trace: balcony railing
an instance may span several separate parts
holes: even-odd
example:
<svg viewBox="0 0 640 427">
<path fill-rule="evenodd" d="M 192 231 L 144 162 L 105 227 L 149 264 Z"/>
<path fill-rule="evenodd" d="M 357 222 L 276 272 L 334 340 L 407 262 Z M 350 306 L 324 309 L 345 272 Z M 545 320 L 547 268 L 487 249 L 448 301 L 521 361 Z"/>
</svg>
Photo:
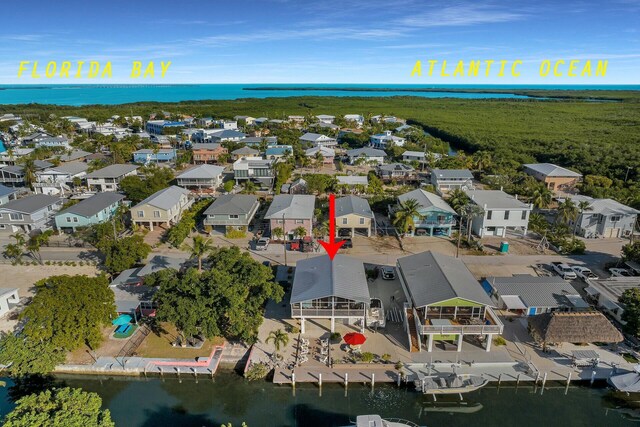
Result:
<svg viewBox="0 0 640 427">
<path fill-rule="evenodd" d="M 291 312 L 293 317 L 352 317 L 365 317 L 365 309 L 327 309 L 305 308 L 301 309 L 299 308 L 292 308 Z"/>
<path fill-rule="evenodd" d="M 419 222 L 416 222 L 414 226 L 415 228 L 419 228 L 423 226 L 433 227 L 444 226 L 451 226 L 456 224 L 456 221 L 453 219 L 449 220 L 440 221 L 436 220 L 427 220 Z"/>
<path fill-rule="evenodd" d="M 434 333 L 445 335 L 454 334 L 499 334 L 503 332 L 504 325 L 503 324 L 493 310 L 489 307 L 485 307 L 485 312 L 483 321 L 488 320 L 492 324 L 464 325 L 430 325 L 424 324 L 425 320 L 421 318 L 422 324 L 419 330 L 421 334 Z M 461 315 L 460 318 L 464 318 Z"/>
</svg>

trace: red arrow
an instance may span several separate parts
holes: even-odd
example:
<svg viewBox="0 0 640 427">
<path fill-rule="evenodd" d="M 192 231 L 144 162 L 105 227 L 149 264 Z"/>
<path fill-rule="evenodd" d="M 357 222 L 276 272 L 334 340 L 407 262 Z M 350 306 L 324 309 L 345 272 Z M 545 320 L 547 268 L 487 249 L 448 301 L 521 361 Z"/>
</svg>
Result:
<svg viewBox="0 0 640 427">
<path fill-rule="evenodd" d="M 344 243 L 344 241 L 335 242 L 335 198 L 334 194 L 329 194 L 329 243 L 321 240 L 319 242 L 325 249 L 327 253 L 331 260 L 333 259 L 339 249 Z"/>
</svg>

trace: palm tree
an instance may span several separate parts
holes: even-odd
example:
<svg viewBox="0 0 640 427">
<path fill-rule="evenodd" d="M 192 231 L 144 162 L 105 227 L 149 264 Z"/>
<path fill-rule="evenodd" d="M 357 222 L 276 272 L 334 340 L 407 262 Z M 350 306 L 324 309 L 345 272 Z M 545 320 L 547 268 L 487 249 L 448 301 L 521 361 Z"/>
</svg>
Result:
<svg viewBox="0 0 640 427">
<path fill-rule="evenodd" d="M 463 190 L 456 188 L 450 192 L 447 198 L 448 203 L 456 212 L 460 213 L 461 209 L 468 204 L 469 198 Z"/>
<path fill-rule="evenodd" d="M 300 238 L 304 238 L 307 234 L 307 231 L 305 227 L 301 226 L 296 228 L 293 231 L 294 236 L 296 236 Z"/>
<path fill-rule="evenodd" d="M 417 200 L 413 199 L 409 199 L 399 203 L 399 209 L 395 212 L 394 217 L 392 222 L 395 227 L 402 232 L 403 235 L 407 233 L 409 229 L 414 227 L 416 219 L 421 220 L 425 217 L 419 211 L 421 206 Z"/>
<path fill-rule="evenodd" d="M 280 350 L 281 346 L 286 346 L 289 341 L 289 335 L 285 332 L 280 329 L 274 330 L 276 331 L 271 331 L 265 341 L 266 344 L 273 342 L 276 351 L 276 355 L 279 350 Z"/>
<path fill-rule="evenodd" d="M 185 243 L 182 245 L 182 249 L 190 252 L 190 256 L 198 259 L 198 271 L 202 271 L 202 260 L 204 256 L 205 256 L 213 250 L 214 250 L 214 246 L 211 244 L 210 239 L 206 239 L 199 235 L 192 238 L 192 245 Z"/>
<path fill-rule="evenodd" d="M 544 216 L 538 213 L 532 213 L 529 218 L 528 227 L 533 231 L 541 235 L 545 234 L 549 225 L 549 224 Z"/>
<path fill-rule="evenodd" d="M 20 231 L 16 233 L 9 236 L 11 238 L 15 239 L 16 241 L 15 245 L 24 246 L 26 243 L 26 235 L 24 232 Z"/>
<path fill-rule="evenodd" d="M 275 240 L 282 240 L 280 239 L 284 236 L 284 232 L 283 228 L 279 227 L 276 227 L 271 230 L 271 234 L 272 238 L 275 238 Z"/>
<path fill-rule="evenodd" d="M 36 179 L 35 173 L 37 168 L 36 167 L 35 162 L 33 158 L 26 158 L 23 165 L 24 179 L 25 183 L 33 190 L 32 184 Z"/>
<path fill-rule="evenodd" d="M 329 227 L 328 225 L 328 221 L 324 221 L 319 225 L 315 228 L 313 229 L 313 233 L 315 238 L 322 238 L 326 236 L 327 236 Z"/>
<path fill-rule="evenodd" d="M 473 155 L 473 162 L 475 163 L 477 170 L 482 171 L 487 168 L 491 167 L 492 161 L 492 156 L 490 152 L 481 150 L 477 152 Z"/>
<path fill-rule="evenodd" d="M 557 219 L 564 223 L 567 223 L 575 220 L 578 214 L 578 209 L 574 202 L 568 197 L 564 202 L 560 202 L 557 209 L 558 213 Z"/>
<path fill-rule="evenodd" d="M 578 224 L 577 219 L 579 216 L 581 217 L 585 211 L 588 211 L 593 209 L 590 202 L 586 200 L 583 200 L 578 203 L 577 207 L 578 211 L 578 215 L 576 215 L 576 219 L 573 232 L 574 236 L 576 233 Z"/>
<path fill-rule="evenodd" d="M 243 188 L 242 193 L 247 194 L 253 194 L 257 191 L 257 187 L 253 181 L 249 180 L 248 180 L 243 183 Z"/>
<path fill-rule="evenodd" d="M 461 210 L 462 216 L 466 218 L 467 238 L 469 241 L 471 238 L 471 223 L 474 218 L 484 215 L 484 209 L 480 206 L 473 203 L 469 203 L 462 207 Z"/>
<path fill-rule="evenodd" d="M 535 207 L 540 209 L 544 209 L 548 207 L 552 200 L 552 192 L 548 188 L 544 187 L 540 187 L 535 190 L 532 195 L 532 201 Z"/>
</svg>

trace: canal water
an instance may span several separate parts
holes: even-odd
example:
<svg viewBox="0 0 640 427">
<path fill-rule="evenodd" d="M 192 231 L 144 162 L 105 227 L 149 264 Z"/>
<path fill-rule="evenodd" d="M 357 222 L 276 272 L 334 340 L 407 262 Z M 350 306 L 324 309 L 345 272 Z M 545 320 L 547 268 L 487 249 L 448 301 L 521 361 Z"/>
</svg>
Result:
<svg viewBox="0 0 640 427">
<path fill-rule="evenodd" d="M 464 395 L 464 405 L 458 405 L 458 398 L 439 398 L 435 405 L 432 398 L 418 394 L 412 388 L 400 389 L 392 385 L 376 385 L 374 390 L 362 384 L 350 384 L 347 393 L 341 385 L 325 384 L 321 392 L 314 384 L 298 384 L 294 397 L 291 386 L 279 386 L 265 382 L 248 382 L 232 372 L 220 372 L 213 378 L 187 379 L 165 378 L 139 379 L 125 378 L 61 377 L 68 385 L 97 393 L 102 397 L 104 407 L 109 408 L 117 426 L 179 426 L 183 427 L 218 426 L 229 421 L 236 427 L 244 421 L 249 427 L 288 426 L 320 427 L 345 426 L 359 414 L 379 414 L 384 417 L 400 417 L 428 427 L 513 426 L 523 427 L 582 426 L 624 426 L 639 425 L 629 418 L 640 415 L 632 410 L 611 409 L 605 397 L 607 389 L 571 386 L 565 396 L 564 385 L 548 383 L 543 395 L 530 384 L 521 383 L 518 388 L 489 386 L 476 392 Z M 0 412 L 3 416 L 12 406 L 8 398 L 9 388 L 2 388 L 0 392 L 3 396 Z"/>
</svg>

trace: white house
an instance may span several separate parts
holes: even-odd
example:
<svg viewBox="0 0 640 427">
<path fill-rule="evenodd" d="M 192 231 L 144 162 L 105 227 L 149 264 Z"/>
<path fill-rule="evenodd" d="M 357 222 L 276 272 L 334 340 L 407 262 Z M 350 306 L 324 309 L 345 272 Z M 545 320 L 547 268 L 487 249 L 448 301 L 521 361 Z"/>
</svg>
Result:
<svg viewBox="0 0 640 427">
<path fill-rule="evenodd" d="M 307 133 L 302 135 L 299 139 L 302 144 L 306 144 L 310 143 L 314 146 L 335 147 L 337 144 L 337 140 L 322 134 L 312 133 Z"/>
<path fill-rule="evenodd" d="M 611 199 L 594 199 L 587 196 L 577 195 L 570 198 L 576 205 L 583 201 L 590 203 L 588 208 L 578 215 L 577 221 L 577 229 L 573 222 L 569 222 L 572 229 L 576 228 L 576 234 L 585 237 L 598 237 L 611 238 L 628 237 L 634 230 L 638 215 L 640 211 L 620 203 Z"/>
<path fill-rule="evenodd" d="M 232 120 L 227 120 L 221 119 L 219 120 L 215 120 L 213 121 L 213 125 L 220 129 L 223 129 L 234 130 L 238 129 L 238 125 L 236 120 L 230 121 Z"/>
<path fill-rule="evenodd" d="M 370 146 L 374 148 L 385 149 L 389 145 L 393 145 L 403 147 L 406 141 L 405 138 L 394 136 L 391 131 L 384 131 L 383 133 L 372 135 L 370 138 Z"/>
<path fill-rule="evenodd" d="M 386 155 L 384 151 L 377 149 L 366 147 L 361 148 L 349 150 L 346 153 L 348 159 L 348 163 L 352 165 L 359 161 L 363 161 L 369 163 L 384 164 L 384 159 Z"/>
<path fill-rule="evenodd" d="M 36 172 L 36 183 L 33 184 L 35 192 L 44 194 L 55 195 L 62 193 L 66 190 L 71 191 L 69 186 L 75 180 L 80 179 L 84 179 L 87 174 L 88 164 L 81 162 L 68 162 L 55 167 Z"/>
<path fill-rule="evenodd" d="M 128 176 L 136 175 L 137 173 L 138 166 L 130 164 L 115 164 L 92 172 L 86 175 L 87 185 L 92 191 L 117 191 L 121 180 Z"/>
<path fill-rule="evenodd" d="M 428 153 L 417 151 L 411 151 L 407 150 L 402 153 L 402 160 L 407 162 L 411 162 L 415 161 L 422 165 L 423 164 L 428 164 L 430 159 L 434 160 L 438 160 L 442 158 L 442 154 L 436 153 Z"/>
<path fill-rule="evenodd" d="M 431 183 L 440 194 L 442 194 L 455 189 L 460 189 L 465 190 L 473 188 L 473 174 L 467 169 L 433 169 L 431 173 Z"/>
<path fill-rule="evenodd" d="M 345 115 L 344 116 L 344 120 L 348 122 L 352 122 L 356 124 L 358 126 L 356 127 L 361 127 L 364 123 L 364 118 L 362 115 L 356 114 L 347 114 Z"/>
<path fill-rule="evenodd" d="M 528 227 L 529 216 L 533 208 L 532 204 L 526 204 L 517 199 L 517 196 L 510 195 L 500 190 L 466 190 L 465 192 L 472 202 L 483 209 L 483 214 L 473 218 L 472 223 L 472 229 L 474 233 L 480 237 L 489 236 L 496 236 L 505 237 L 508 230 L 521 232 L 521 234 L 526 235 Z"/>
<path fill-rule="evenodd" d="M 320 123 L 333 124 L 334 120 L 335 120 L 335 116 L 327 115 L 316 115 L 315 117 L 317 118 Z"/>
</svg>

